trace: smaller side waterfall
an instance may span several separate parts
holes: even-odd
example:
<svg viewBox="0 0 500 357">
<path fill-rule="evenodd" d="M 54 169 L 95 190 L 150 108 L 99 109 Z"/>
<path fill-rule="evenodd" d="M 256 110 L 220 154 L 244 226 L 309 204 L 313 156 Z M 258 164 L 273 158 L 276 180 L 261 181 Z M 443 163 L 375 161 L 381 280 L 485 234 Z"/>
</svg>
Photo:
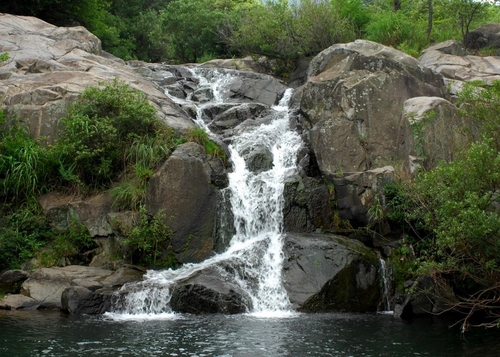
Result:
<svg viewBox="0 0 500 357">
<path fill-rule="evenodd" d="M 381 279 L 382 283 L 383 299 L 384 306 L 383 307 L 384 310 L 379 313 L 385 313 L 390 314 L 392 313 L 391 309 L 390 296 L 390 284 L 389 273 L 386 262 L 381 256 L 379 252 L 378 254 Z"/>
</svg>

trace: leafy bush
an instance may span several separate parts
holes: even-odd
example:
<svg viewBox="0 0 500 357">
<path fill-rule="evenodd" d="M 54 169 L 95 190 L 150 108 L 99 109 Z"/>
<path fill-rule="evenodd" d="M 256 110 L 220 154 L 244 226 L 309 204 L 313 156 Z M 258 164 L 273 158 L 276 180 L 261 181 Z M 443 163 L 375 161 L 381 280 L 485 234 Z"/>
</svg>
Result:
<svg viewBox="0 0 500 357">
<path fill-rule="evenodd" d="M 3 111 L 0 111 L 0 197 L 5 197 L 18 201 L 22 201 L 27 197 L 36 195 L 43 191 L 46 183 L 45 178 L 49 162 L 49 157 L 45 148 L 37 144 L 34 140 L 30 138 L 28 131 L 18 120 L 6 118 Z"/>
<path fill-rule="evenodd" d="M 164 214 L 160 212 L 154 217 L 148 216 L 145 206 L 141 206 L 139 210 L 138 221 L 137 225 L 127 234 L 126 242 L 131 253 L 131 259 L 132 263 L 144 264 L 148 266 L 165 267 L 174 267 L 176 263 L 172 259 L 166 252 L 169 246 L 172 233 L 165 222 L 166 219 Z"/>
<path fill-rule="evenodd" d="M 54 154 L 60 161 L 60 173 L 63 179 L 68 178 L 77 184 L 82 183 L 91 187 L 105 187 L 110 185 L 111 181 L 116 179 L 121 171 L 126 167 L 125 157 L 129 146 L 138 138 L 155 137 L 160 124 L 156 116 L 156 110 L 147 100 L 145 95 L 133 89 L 125 83 L 115 81 L 105 84 L 103 88 L 92 87 L 86 90 L 80 99 L 70 110 L 68 116 L 61 120 L 62 128 L 59 139 L 54 147 Z"/>
</svg>

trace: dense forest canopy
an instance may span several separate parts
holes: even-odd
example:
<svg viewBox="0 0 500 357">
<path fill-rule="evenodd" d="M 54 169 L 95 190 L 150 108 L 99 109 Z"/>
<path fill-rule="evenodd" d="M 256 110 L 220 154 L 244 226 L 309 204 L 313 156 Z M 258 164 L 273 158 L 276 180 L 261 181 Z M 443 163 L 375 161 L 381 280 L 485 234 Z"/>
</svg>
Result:
<svg viewBox="0 0 500 357">
<path fill-rule="evenodd" d="M 500 22 L 500 10 L 495 1 L 457 0 L 302 0 L 298 1 L 278 0 L 71 0 L 43 0 L 37 1 L 11 0 L 0 3 L 0 12 L 34 16 L 59 26 L 83 25 L 102 40 L 103 49 L 125 60 L 134 59 L 156 62 L 200 62 L 218 57 L 227 58 L 246 55 L 259 55 L 278 60 L 284 68 L 292 66 L 301 57 L 314 55 L 334 43 L 351 41 L 357 38 L 365 38 L 395 47 L 415 56 L 431 43 L 451 39 L 461 40 L 474 26 L 486 22 Z"/>
</svg>

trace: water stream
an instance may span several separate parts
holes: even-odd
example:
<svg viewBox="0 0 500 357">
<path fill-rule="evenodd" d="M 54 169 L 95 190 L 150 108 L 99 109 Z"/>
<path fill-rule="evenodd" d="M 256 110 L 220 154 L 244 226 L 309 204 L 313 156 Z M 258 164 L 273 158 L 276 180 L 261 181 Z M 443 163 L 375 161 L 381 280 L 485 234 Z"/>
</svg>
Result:
<svg viewBox="0 0 500 357">
<path fill-rule="evenodd" d="M 228 187 L 235 232 L 226 251 L 216 255 L 198 264 L 187 264 L 176 270 L 148 271 L 143 282 L 121 289 L 126 293 L 119 299 L 116 310 L 119 315 L 143 316 L 170 313 L 170 290 L 175 283 L 209 267 L 218 267 L 222 262 L 227 268 L 221 271 L 225 277 L 244 290 L 252 300 L 252 313 L 264 315 L 290 314 L 288 297 L 282 283 L 283 243 L 283 194 L 285 179 L 296 172 L 297 153 L 302 147 L 301 138 L 296 132 L 290 129 L 288 103 L 292 94 L 292 90 L 286 90 L 279 104 L 270 108 L 271 114 L 268 122 L 246 130 L 242 133 L 231 138 L 229 149 L 233 169 L 229 175 L 229 183 Z M 198 91 L 209 91 L 212 100 L 201 103 L 194 100 L 192 94 L 185 99 L 173 98 L 178 104 L 196 108 L 196 122 L 214 137 L 207 125 L 207 119 L 203 117 L 203 109 L 208 106 L 225 103 L 232 78 L 231 74 L 215 71 L 192 71 L 199 82 Z M 272 168 L 252 171 L 248 168 L 247 158 L 254 153 L 256 147 L 272 156 Z"/>
</svg>

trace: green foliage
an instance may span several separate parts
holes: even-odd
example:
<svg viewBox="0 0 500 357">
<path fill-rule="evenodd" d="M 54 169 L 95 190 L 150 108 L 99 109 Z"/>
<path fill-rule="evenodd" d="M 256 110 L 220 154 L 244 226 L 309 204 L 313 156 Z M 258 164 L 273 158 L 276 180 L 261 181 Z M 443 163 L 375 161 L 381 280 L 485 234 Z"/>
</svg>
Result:
<svg viewBox="0 0 500 357">
<path fill-rule="evenodd" d="M 59 139 L 54 147 L 54 155 L 59 158 L 60 166 L 59 171 L 62 179 L 70 179 L 74 184 L 82 183 L 91 187 L 107 187 L 126 166 L 125 157 L 128 149 L 139 137 L 146 141 L 150 137 L 154 138 L 160 125 L 156 115 L 156 111 L 143 94 L 133 89 L 125 83 L 115 81 L 105 84 L 103 88 L 91 87 L 84 92 L 80 99 L 70 110 L 67 117 L 61 120 L 62 128 Z"/>
<path fill-rule="evenodd" d="M 487 136 L 493 138 L 496 148 L 500 150 L 500 81 L 495 81 L 490 85 L 486 85 L 484 82 L 467 82 L 459 96 L 457 103 L 460 107 L 462 115 L 470 121 L 474 128 L 469 134 L 473 140 L 480 136 Z"/>
<path fill-rule="evenodd" d="M 9 55 L 6 51 L 5 53 L 1 53 L 0 56 L 0 65 L 1 65 L 9 59 Z"/>
<path fill-rule="evenodd" d="M 46 169 L 49 158 L 46 149 L 42 147 L 30 138 L 28 130 L 17 119 L 6 118 L 3 111 L 0 111 L 0 197 L 6 197 L 17 201 L 22 200 L 29 196 L 36 195 L 42 192 L 45 187 L 45 181 Z"/>
<path fill-rule="evenodd" d="M 131 263 L 143 264 L 148 266 L 163 267 L 176 267 L 177 261 L 173 260 L 171 255 L 166 254 L 162 256 L 169 246 L 172 233 L 165 222 L 167 217 L 160 211 L 155 217 L 148 216 L 145 206 L 141 206 L 138 213 L 138 224 L 127 234 L 126 242 L 131 252 Z"/>
<path fill-rule="evenodd" d="M 20 268 L 22 263 L 26 262 L 34 256 L 39 249 L 45 245 L 50 236 L 50 232 L 45 222 L 45 218 L 36 201 L 29 202 L 15 209 L 4 206 L 0 216 L 0 270 L 8 268 Z"/>
<path fill-rule="evenodd" d="M 214 157 L 219 158 L 225 161 L 227 157 L 224 151 L 216 143 L 209 139 L 207 132 L 203 128 L 197 127 L 188 131 L 187 138 L 188 141 L 195 142 L 203 146 L 207 155 Z"/>
</svg>

